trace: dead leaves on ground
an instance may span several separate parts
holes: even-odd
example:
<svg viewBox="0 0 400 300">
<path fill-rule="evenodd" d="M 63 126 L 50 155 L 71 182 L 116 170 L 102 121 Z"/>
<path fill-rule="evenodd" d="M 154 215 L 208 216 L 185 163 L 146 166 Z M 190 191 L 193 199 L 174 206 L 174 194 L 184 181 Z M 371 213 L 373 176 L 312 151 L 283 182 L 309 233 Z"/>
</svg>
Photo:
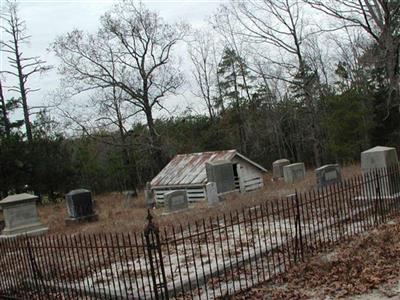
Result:
<svg viewBox="0 0 400 300">
<path fill-rule="evenodd" d="M 301 299 L 318 298 L 323 299 L 327 297 L 342 298 L 350 295 L 363 294 L 373 289 L 380 289 L 386 293 L 393 295 L 389 288 L 399 281 L 400 277 L 400 218 L 393 222 L 383 225 L 367 234 L 354 238 L 350 241 L 335 248 L 333 252 L 315 257 L 309 261 L 298 265 L 279 277 L 272 283 L 265 283 L 239 295 L 232 297 L 232 299 L 287 299 L 294 300 Z"/>
</svg>

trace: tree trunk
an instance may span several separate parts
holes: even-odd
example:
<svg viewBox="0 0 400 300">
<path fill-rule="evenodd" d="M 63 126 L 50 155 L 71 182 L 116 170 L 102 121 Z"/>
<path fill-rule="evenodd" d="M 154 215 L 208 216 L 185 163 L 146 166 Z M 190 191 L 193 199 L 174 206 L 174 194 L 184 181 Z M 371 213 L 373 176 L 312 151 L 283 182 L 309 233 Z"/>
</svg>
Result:
<svg viewBox="0 0 400 300">
<path fill-rule="evenodd" d="M 28 142 L 31 143 L 33 139 L 31 128 L 30 118 L 29 113 L 29 108 L 27 102 L 26 92 L 25 85 L 25 80 L 26 80 L 21 63 L 21 59 L 19 49 L 19 47 L 16 34 L 17 34 L 13 27 L 13 35 L 15 51 L 15 56 L 16 60 L 15 60 L 18 73 L 19 85 L 23 110 L 24 120 Z"/>
<path fill-rule="evenodd" d="M 118 103 L 118 99 L 116 97 L 115 87 L 113 87 L 113 96 L 114 108 L 116 112 L 117 118 L 118 127 L 120 138 L 122 145 L 122 162 L 124 170 L 124 188 L 126 189 L 131 188 L 129 189 L 135 190 L 136 188 L 135 179 L 133 174 L 131 173 L 130 168 L 131 163 L 130 162 L 129 151 L 128 147 L 126 143 L 126 137 L 123 124 L 121 110 L 120 112 L 120 107 Z"/>
<path fill-rule="evenodd" d="M 238 125 L 239 136 L 240 142 L 240 150 L 243 154 L 247 154 L 246 135 L 244 124 L 242 116 L 241 107 L 239 96 L 238 86 L 237 79 L 237 74 L 235 69 L 234 62 L 232 65 L 232 69 L 234 80 L 235 99 L 236 101 L 236 110 Z"/>
<path fill-rule="evenodd" d="M 161 169 L 164 163 L 164 159 L 162 150 L 160 140 L 155 130 L 154 119 L 152 113 L 152 111 L 150 107 L 146 107 L 145 110 L 147 124 L 149 131 L 150 142 L 150 146 L 152 157 L 155 163 L 155 169 L 156 173 L 159 169 Z"/>
</svg>

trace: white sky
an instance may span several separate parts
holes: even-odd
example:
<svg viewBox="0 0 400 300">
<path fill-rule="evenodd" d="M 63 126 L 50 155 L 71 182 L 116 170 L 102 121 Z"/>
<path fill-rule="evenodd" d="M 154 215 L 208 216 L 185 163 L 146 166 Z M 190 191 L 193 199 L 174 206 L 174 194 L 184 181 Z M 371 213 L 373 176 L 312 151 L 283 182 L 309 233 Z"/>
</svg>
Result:
<svg viewBox="0 0 400 300">
<path fill-rule="evenodd" d="M 55 56 L 47 50 L 56 37 L 71 31 L 76 28 L 88 31 L 95 31 L 99 25 L 99 17 L 113 5 L 113 0 L 74 0 L 70 1 L 52 0 L 43 1 L 33 0 L 18 0 L 19 16 L 26 21 L 28 33 L 31 37 L 29 45 L 24 45 L 23 51 L 26 56 L 39 56 L 55 68 L 42 76 L 37 75 L 29 81 L 29 86 L 33 88 L 41 87 L 40 91 L 30 94 L 28 101 L 32 107 L 48 103 L 50 93 L 59 86 L 59 76 L 56 71 L 58 62 Z M 224 0 L 203 0 L 159 1 L 143 0 L 147 8 L 158 11 L 164 19 L 171 22 L 183 20 L 195 27 L 200 27 L 205 24 L 206 18 L 212 14 Z M 181 96 L 168 99 L 164 102 L 167 108 L 173 109 L 178 105 L 182 110 L 188 106 L 201 107 L 199 100 L 195 100 L 190 92 L 190 88 L 186 87 Z M 0 64 L 1 70 L 6 70 L 8 66 L 5 56 L 2 52 Z M 6 77 L 5 85 L 9 85 L 15 81 L 10 77 Z M 0 0 L 0 8 L 4 8 L 5 0 Z M 13 95 L 5 91 L 6 98 Z M 188 64 L 186 60 L 184 68 L 188 70 Z M 1 39 L 6 38 L 1 31 Z"/>
</svg>

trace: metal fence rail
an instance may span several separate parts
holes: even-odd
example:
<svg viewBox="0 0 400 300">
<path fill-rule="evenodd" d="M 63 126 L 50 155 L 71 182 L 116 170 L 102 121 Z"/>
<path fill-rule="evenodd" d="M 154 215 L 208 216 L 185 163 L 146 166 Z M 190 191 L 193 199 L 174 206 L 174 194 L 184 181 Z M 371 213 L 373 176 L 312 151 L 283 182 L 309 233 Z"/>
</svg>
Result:
<svg viewBox="0 0 400 300">
<path fill-rule="evenodd" d="M 272 279 L 278 274 L 284 272 L 294 264 L 324 250 L 333 245 L 385 222 L 399 212 L 400 184 L 400 168 L 396 166 L 351 178 L 325 188 L 304 193 L 297 193 L 291 197 L 266 201 L 261 205 L 229 213 L 183 226 L 159 229 L 153 222 L 149 212 L 147 227 L 142 234 L 97 234 L 26 237 L 0 240 L 0 296 L 15 299 L 159 299 L 181 298 L 213 299 L 247 289 L 254 285 Z"/>
</svg>

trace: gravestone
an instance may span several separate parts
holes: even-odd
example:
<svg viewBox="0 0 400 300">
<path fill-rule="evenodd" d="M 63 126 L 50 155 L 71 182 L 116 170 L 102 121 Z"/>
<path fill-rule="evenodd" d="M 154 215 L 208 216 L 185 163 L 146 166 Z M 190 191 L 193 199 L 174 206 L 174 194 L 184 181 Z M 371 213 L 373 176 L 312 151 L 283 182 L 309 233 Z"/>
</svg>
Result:
<svg viewBox="0 0 400 300">
<path fill-rule="evenodd" d="M 233 167 L 233 163 L 229 161 L 224 160 L 208 162 L 207 161 L 206 166 L 207 182 L 215 182 L 217 187 L 217 192 L 222 193 L 230 191 L 235 190 L 235 184 Z"/>
<path fill-rule="evenodd" d="M 283 168 L 285 166 L 290 164 L 290 161 L 287 159 L 281 159 L 274 161 L 272 165 L 273 167 L 273 178 L 276 179 L 284 177 Z"/>
<path fill-rule="evenodd" d="M 164 213 L 171 213 L 181 211 L 188 209 L 188 203 L 187 192 L 184 190 L 176 190 L 164 194 Z"/>
<path fill-rule="evenodd" d="M 137 197 L 137 192 L 134 190 L 127 190 L 129 191 L 124 191 L 123 194 L 125 196 L 124 201 L 124 206 L 128 208 L 132 207 L 133 206 L 135 197 Z"/>
<path fill-rule="evenodd" d="M 215 182 L 208 182 L 206 185 L 205 190 L 206 188 L 206 195 L 207 201 L 209 205 L 213 205 L 219 202 L 219 199 L 217 190 L 217 186 Z"/>
<path fill-rule="evenodd" d="M 288 165 L 287 165 L 283 167 L 284 179 L 286 183 L 293 183 L 304 178 L 305 176 L 305 167 L 304 163 L 296 163 Z"/>
<path fill-rule="evenodd" d="M 67 225 L 73 223 L 81 222 L 86 221 L 97 221 L 98 217 L 94 212 L 93 208 L 93 204 L 91 192 L 85 189 L 78 189 L 71 191 L 67 194 L 65 196 L 67 204 L 68 216 L 65 220 Z"/>
<path fill-rule="evenodd" d="M 376 196 L 377 183 L 379 183 L 380 190 L 382 195 L 391 195 L 395 194 L 399 192 L 398 187 L 399 185 L 397 181 L 399 180 L 395 174 L 391 174 L 387 172 L 387 168 L 398 165 L 398 160 L 397 153 L 395 148 L 391 147 L 376 146 L 361 153 L 361 167 L 363 175 L 365 180 L 372 181 L 372 183 L 369 188 L 364 191 L 364 194 L 374 197 Z M 374 177 L 373 172 L 380 169 L 381 174 L 380 179 L 376 182 L 376 176 L 374 180 L 373 177 Z"/>
<path fill-rule="evenodd" d="M 4 228 L 0 236 L 1 238 L 14 237 L 21 235 L 39 235 L 47 232 L 48 228 L 43 225 L 39 220 L 37 214 L 36 203 L 39 197 L 29 194 L 15 194 L 7 197 L 0 202 L 0 204 L 3 210 L 4 222 Z"/>
<path fill-rule="evenodd" d="M 154 196 L 154 192 L 151 188 L 151 183 L 149 182 L 147 182 L 146 185 L 144 192 L 145 196 L 146 208 L 154 208 L 156 204 L 155 198 Z"/>
<path fill-rule="evenodd" d="M 339 165 L 337 164 L 327 164 L 315 170 L 317 183 L 317 188 L 322 188 L 331 184 L 333 184 L 341 181 L 341 170 Z"/>
</svg>

